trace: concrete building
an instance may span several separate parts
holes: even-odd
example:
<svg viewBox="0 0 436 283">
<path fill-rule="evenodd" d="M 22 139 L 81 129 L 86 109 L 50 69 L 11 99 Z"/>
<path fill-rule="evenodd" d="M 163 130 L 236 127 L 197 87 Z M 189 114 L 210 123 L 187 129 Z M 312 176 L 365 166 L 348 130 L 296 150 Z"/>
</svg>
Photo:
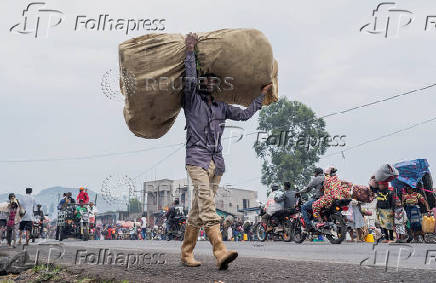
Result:
<svg viewBox="0 0 436 283">
<path fill-rule="evenodd" d="M 146 201 L 146 206 L 144 210 L 147 211 L 147 215 L 152 215 L 160 211 L 164 210 L 170 206 L 176 198 L 179 199 L 180 203 L 185 209 L 185 210 L 189 210 L 191 204 L 190 201 L 188 185 L 186 178 L 177 180 L 163 179 L 152 181 L 144 182 L 144 193 Z"/>
<path fill-rule="evenodd" d="M 190 209 L 192 200 L 192 184 L 190 180 L 185 178 L 176 180 L 164 179 L 153 181 L 144 182 L 144 195 L 146 206 L 144 209 L 150 216 L 163 210 L 170 206 L 177 197 L 182 205 L 187 212 Z M 248 208 L 257 206 L 257 192 L 249 190 L 230 187 L 229 185 L 225 187 L 220 187 L 216 196 L 216 208 L 238 216 L 243 216 L 241 210 Z"/>
</svg>

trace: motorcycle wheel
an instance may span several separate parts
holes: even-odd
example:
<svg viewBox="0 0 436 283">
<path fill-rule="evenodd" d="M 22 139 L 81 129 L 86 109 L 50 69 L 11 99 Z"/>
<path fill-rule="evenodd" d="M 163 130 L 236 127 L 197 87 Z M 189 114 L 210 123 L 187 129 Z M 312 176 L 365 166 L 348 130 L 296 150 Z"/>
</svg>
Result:
<svg viewBox="0 0 436 283">
<path fill-rule="evenodd" d="M 332 215 L 331 218 L 332 218 L 332 222 L 336 224 L 336 231 L 336 236 L 334 235 L 325 235 L 331 244 L 341 244 L 341 242 L 345 239 L 347 230 L 347 227 L 342 216 L 336 215 Z"/>
<path fill-rule="evenodd" d="M 424 237 L 424 242 L 429 244 L 433 244 L 436 243 L 436 235 L 434 234 L 425 234 Z"/>
<path fill-rule="evenodd" d="M 259 241 L 264 242 L 267 238 L 267 233 L 264 227 L 261 223 L 258 223 L 257 227 L 256 228 L 256 234 Z"/>
<path fill-rule="evenodd" d="M 182 224 L 182 226 L 180 228 L 180 240 L 182 241 L 184 240 L 184 236 L 186 228 L 186 224 Z"/>
<path fill-rule="evenodd" d="M 307 237 L 308 234 L 302 231 L 302 224 L 300 221 L 300 219 L 298 219 L 293 223 L 292 227 L 292 231 L 293 237 L 295 243 L 300 244 L 304 242 Z"/>
<path fill-rule="evenodd" d="M 84 223 L 83 226 L 83 235 L 81 235 L 83 241 L 88 241 L 89 239 L 89 225 Z"/>
<path fill-rule="evenodd" d="M 288 220 L 284 225 L 283 240 L 286 242 L 291 242 L 293 239 L 292 226 L 290 222 Z"/>
</svg>

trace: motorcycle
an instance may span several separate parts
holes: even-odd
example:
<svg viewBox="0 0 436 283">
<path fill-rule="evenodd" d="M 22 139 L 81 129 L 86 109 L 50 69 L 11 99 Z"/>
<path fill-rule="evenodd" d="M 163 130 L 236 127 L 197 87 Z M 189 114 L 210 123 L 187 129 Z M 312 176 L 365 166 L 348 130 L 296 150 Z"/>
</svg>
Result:
<svg viewBox="0 0 436 283">
<path fill-rule="evenodd" d="M 180 240 L 183 241 L 186 227 L 186 217 L 184 216 L 176 216 L 174 219 L 173 225 L 166 225 L 168 226 L 167 233 L 166 237 L 168 241 L 174 239 Z"/>
<path fill-rule="evenodd" d="M 307 226 L 301 214 L 302 213 L 295 214 L 291 222 L 293 239 L 295 243 L 299 244 L 303 242 L 309 236 L 312 238 L 316 238 L 320 235 L 324 235 L 328 239 L 330 243 L 335 244 L 339 244 L 346 238 L 347 227 L 344 214 L 342 216 L 342 211 L 348 211 L 348 206 L 352 199 L 342 199 L 340 200 L 334 200 L 333 204 L 328 208 L 322 210 L 320 214 L 326 225 L 318 228 L 313 227 L 310 231 L 307 231 Z M 301 211 L 299 206 L 298 211 Z"/>
<path fill-rule="evenodd" d="M 271 216 L 266 217 L 266 223 L 264 220 L 257 223 L 254 229 L 256 236 L 258 240 L 263 242 L 271 237 L 275 240 L 279 239 L 288 242 L 292 241 L 292 228 L 290 220 L 290 216 L 296 212 L 293 210 L 284 210 L 279 212 L 278 212 Z M 263 218 L 262 216 L 266 215 L 266 209 L 264 204 L 260 203 L 260 211 L 259 216 Z"/>
<path fill-rule="evenodd" d="M 38 221 L 34 221 L 32 225 L 32 229 L 30 234 L 30 238 L 32 242 L 35 242 L 36 239 L 41 237 L 42 233 L 42 220 L 36 220 Z"/>
</svg>

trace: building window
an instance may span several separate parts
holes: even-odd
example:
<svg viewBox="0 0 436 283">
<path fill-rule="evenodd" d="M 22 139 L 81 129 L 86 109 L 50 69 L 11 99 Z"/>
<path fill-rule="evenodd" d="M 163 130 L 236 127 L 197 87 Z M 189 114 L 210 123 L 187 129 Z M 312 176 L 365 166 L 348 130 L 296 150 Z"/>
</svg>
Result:
<svg viewBox="0 0 436 283">
<path fill-rule="evenodd" d="M 232 203 L 229 203 L 229 207 L 232 207 Z"/>
<path fill-rule="evenodd" d="M 243 199 L 243 209 L 246 209 L 250 207 L 249 204 L 249 199 Z"/>
</svg>

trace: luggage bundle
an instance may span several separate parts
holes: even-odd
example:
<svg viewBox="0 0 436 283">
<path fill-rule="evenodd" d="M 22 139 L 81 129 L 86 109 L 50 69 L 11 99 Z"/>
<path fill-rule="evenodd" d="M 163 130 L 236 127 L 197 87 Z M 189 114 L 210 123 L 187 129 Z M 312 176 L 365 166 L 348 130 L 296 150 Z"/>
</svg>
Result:
<svg viewBox="0 0 436 283">
<path fill-rule="evenodd" d="M 148 34 L 143 36 L 125 41 L 119 45 L 120 83 L 121 91 L 125 97 L 124 117 L 129 129 L 137 136 L 153 139 L 161 137 L 171 128 L 181 108 L 181 100 L 183 92 L 183 84 L 185 49 L 184 36 L 177 34 Z M 216 100 L 223 101 L 227 103 L 248 106 L 260 93 L 261 87 L 266 84 L 272 82 L 273 86 L 262 104 L 267 105 L 278 100 L 278 65 L 272 54 L 272 48 L 266 37 L 260 31 L 253 29 L 224 29 L 205 33 L 198 33 L 199 39 L 197 46 L 197 62 L 200 76 L 206 73 L 214 73 L 221 81 L 217 91 L 213 94 Z"/>
</svg>

